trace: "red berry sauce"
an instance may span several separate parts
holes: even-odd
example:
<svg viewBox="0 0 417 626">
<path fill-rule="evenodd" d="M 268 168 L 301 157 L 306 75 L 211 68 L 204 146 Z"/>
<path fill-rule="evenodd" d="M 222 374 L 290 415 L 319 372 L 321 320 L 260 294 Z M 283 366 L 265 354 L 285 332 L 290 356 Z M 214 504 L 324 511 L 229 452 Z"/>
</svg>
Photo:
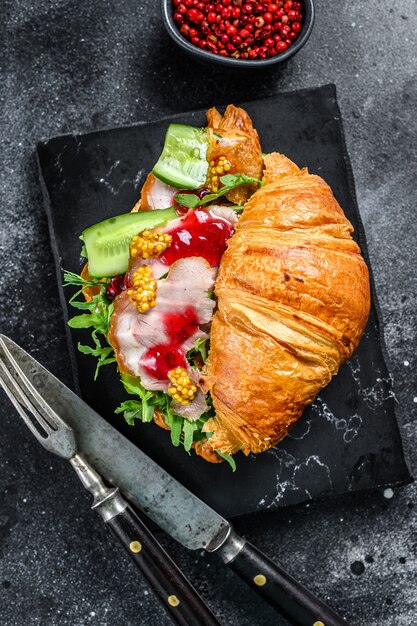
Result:
<svg viewBox="0 0 417 626">
<path fill-rule="evenodd" d="M 188 306 L 183 311 L 174 313 L 166 313 L 164 316 L 165 331 L 169 339 L 167 344 L 159 344 L 152 347 L 145 352 L 141 359 L 141 365 L 149 375 L 158 380 L 166 380 L 168 372 L 177 367 L 186 367 L 187 364 L 183 346 L 186 340 L 196 333 L 199 325 L 197 315 L 194 307 Z"/>
<path fill-rule="evenodd" d="M 273 2 L 254 0 L 221 0 L 217 2 L 208 0 L 172 0 L 174 9 L 173 17 L 181 34 L 195 46 L 214 54 L 241 59 L 262 59 L 271 58 L 287 50 L 297 39 L 302 29 L 303 11 L 302 2 L 290 0 L 277 0 Z"/>
<path fill-rule="evenodd" d="M 221 258 L 226 248 L 227 241 L 233 233 L 233 226 L 227 221 L 215 216 L 211 215 L 208 210 L 202 209 L 195 209 L 187 214 L 176 228 L 166 231 L 172 238 L 172 242 L 168 249 L 159 257 L 163 263 L 170 265 L 179 259 L 194 256 L 204 257 L 212 267 L 218 266 Z"/>
</svg>

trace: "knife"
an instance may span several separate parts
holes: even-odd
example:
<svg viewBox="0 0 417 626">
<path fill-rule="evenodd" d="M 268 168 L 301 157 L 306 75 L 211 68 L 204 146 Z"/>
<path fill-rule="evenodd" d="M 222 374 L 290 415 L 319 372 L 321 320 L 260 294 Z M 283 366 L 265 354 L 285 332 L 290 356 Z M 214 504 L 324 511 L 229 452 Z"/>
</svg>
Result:
<svg viewBox="0 0 417 626">
<path fill-rule="evenodd" d="M 217 555 L 255 591 L 285 617 L 294 626 L 349 626 L 347 622 L 297 581 L 280 565 L 275 563 L 249 542 L 237 534 L 230 523 L 182 485 L 108 423 L 97 413 L 20 347 L 4 335 L 0 336 L 7 349 L 18 363 L 21 369 L 43 398 L 74 431 L 76 439 L 85 459 L 110 483 L 119 487 L 122 493 L 160 527 L 187 548 L 195 550 L 202 548 Z"/>
</svg>

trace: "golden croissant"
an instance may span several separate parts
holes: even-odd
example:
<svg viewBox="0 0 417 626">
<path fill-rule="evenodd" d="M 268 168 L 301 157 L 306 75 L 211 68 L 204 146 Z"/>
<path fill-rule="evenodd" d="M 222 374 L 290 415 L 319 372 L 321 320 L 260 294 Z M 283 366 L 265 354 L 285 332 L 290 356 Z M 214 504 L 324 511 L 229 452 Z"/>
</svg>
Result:
<svg viewBox="0 0 417 626">
<path fill-rule="evenodd" d="M 265 157 L 264 186 L 249 199 L 221 261 L 215 289 L 218 309 L 214 316 L 210 336 L 211 348 L 204 378 L 205 387 L 211 392 L 216 415 L 205 424 L 204 431 L 213 433 L 208 442 L 213 449 L 232 454 L 238 451 L 258 453 L 270 448 L 284 437 L 302 413 L 357 347 L 369 315 L 370 295 L 368 269 L 352 236 L 353 228 L 324 180 L 299 168 L 283 155 L 274 153 Z"/>
<path fill-rule="evenodd" d="M 119 291 L 114 297 L 107 340 L 113 350 L 121 374 L 129 376 L 127 392 L 151 399 L 151 413 L 144 402 L 132 401 L 141 420 L 152 420 L 170 432 L 176 446 L 182 441 L 187 451 L 192 448 L 207 461 L 218 462 L 241 449 L 245 454 L 263 452 L 279 442 L 358 345 L 369 314 L 370 296 L 368 269 L 352 236 L 352 227 L 325 181 L 296 165 L 281 154 L 262 155 L 258 134 L 245 110 L 229 104 L 223 116 L 215 108 L 208 110 L 205 140 L 208 152 L 202 159 L 208 172 L 202 189 L 206 195 L 194 196 L 193 205 L 184 205 L 165 226 L 137 235 L 138 249 L 126 253 L 126 274 L 115 278 Z M 155 168 L 147 178 L 133 211 L 147 213 L 185 202 L 191 197 L 179 192 L 178 182 L 189 167 L 189 162 L 175 181 L 172 172 L 175 154 L 169 154 L 167 169 Z M 82 272 L 84 297 L 93 304 L 114 287 L 105 273 L 101 283 L 90 280 L 87 265 Z M 174 132 L 201 137 L 201 129 L 173 125 Z M 209 354 L 193 355 L 193 345 L 210 340 Z M 191 224 L 204 225 L 198 245 Z M 211 295 L 214 281 L 217 311 Z M 205 151 L 200 147 L 191 154 L 200 156 Z M 143 311 L 136 305 L 145 298 Z M 213 195 L 209 206 L 203 203 Z M 231 178 L 235 186 L 226 187 Z M 186 248 L 193 243 L 192 254 Z"/>
</svg>

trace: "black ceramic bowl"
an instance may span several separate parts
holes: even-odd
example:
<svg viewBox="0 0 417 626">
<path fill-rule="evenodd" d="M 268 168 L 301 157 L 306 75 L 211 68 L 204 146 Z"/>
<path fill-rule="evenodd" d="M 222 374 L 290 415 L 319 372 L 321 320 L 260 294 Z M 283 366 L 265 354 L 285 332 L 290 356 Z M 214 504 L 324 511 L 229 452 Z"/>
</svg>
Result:
<svg viewBox="0 0 417 626">
<path fill-rule="evenodd" d="M 180 34 L 179 30 L 173 19 L 174 10 L 172 0 L 162 0 L 162 15 L 164 24 L 170 36 L 180 47 L 185 52 L 194 58 L 195 60 L 208 63 L 225 68 L 235 69 L 264 68 L 269 67 L 283 63 L 296 54 L 304 45 L 308 39 L 311 33 L 314 21 L 314 0 L 303 0 L 304 16 L 302 23 L 302 28 L 294 44 L 289 47 L 286 51 L 272 58 L 251 60 L 245 59 L 237 59 L 230 57 L 223 57 L 201 49 L 195 46 Z"/>
</svg>

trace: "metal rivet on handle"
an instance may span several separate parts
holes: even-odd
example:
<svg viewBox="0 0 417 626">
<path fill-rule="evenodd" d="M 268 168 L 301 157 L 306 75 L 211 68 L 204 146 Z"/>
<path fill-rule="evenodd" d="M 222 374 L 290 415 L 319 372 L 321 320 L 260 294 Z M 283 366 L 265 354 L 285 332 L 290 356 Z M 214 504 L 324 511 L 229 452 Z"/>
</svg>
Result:
<svg viewBox="0 0 417 626">
<path fill-rule="evenodd" d="M 129 546 L 130 550 L 134 553 L 139 553 L 142 549 L 142 544 L 138 541 L 132 541 Z"/>
<path fill-rule="evenodd" d="M 265 576 L 262 574 L 257 574 L 253 579 L 254 583 L 258 586 L 262 586 L 266 584 L 267 580 Z M 316 624 L 315 626 L 317 626 Z"/>
<path fill-rule="evenodd" d="M 175 607 L 179 605 L 180 603 L 180 602 L 176 595 L 170 595 L 168 598 L 168 602 L 171 606 Z"/>
</svg>

